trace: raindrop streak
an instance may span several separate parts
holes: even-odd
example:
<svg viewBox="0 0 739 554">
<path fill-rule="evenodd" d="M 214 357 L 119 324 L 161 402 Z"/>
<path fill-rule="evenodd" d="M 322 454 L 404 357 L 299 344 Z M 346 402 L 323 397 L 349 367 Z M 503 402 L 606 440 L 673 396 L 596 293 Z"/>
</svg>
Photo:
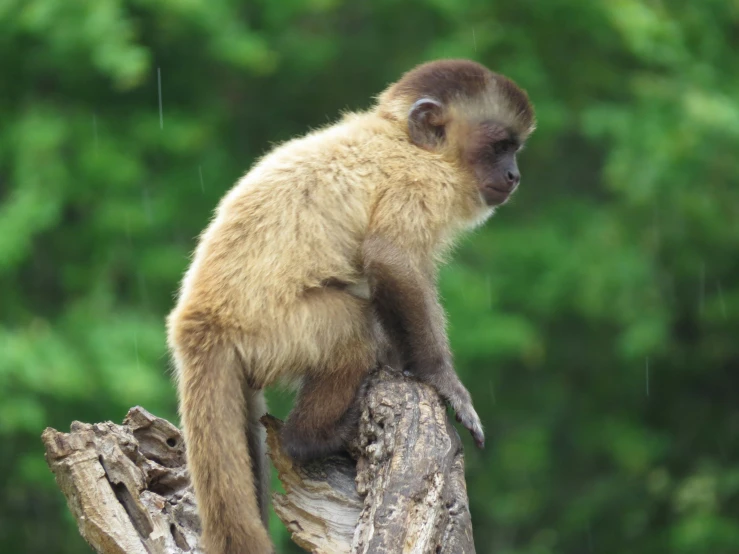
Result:
<svg viewBox="0 0 739 554">
<path fill-rule="evenodd" d="M 130 248 L 133 248 L 131 231 L 130 226 L 130 222 L 128 217 L 126 214 L 125 219 L 125 224 L 126 234 L 128 242 Z"/>
<path fill-rule="evenodd" d="M 138 347 L 137 334 L 138 333 L 134 332 L 134 343 L 136 359 L 137 364 L 137 368 L 140 368 L 140 361 Z"/>
<path fill-rule="evenodd" d="M 153 223 L 153 217 L 150 198 L 148 189 L 144 188 L 142 191 L 142 201 L 147 219 L 149 223 Z"/>
<path fill-rule="evenodd" d="M 589 552 L 593 553 L 592 533 L 590 524 L 588 524 L 588 546 Z"/>
<path fill-rule="evenodd" d="M 492 401 L 492 404 L 495 404 L 496 400 L 493 384 L 492 380 L 490 380 L 489 383 L 490 393 Z"/>
<path fill-rule="evenodd" d="M 161 72 L 160 68 L 157 68 L 158 82 L 158 91 L 159 105 L 160 125 L 160 129 L 163 129 L 163 116 L 162 97 L 161 76 Z"/>
<path fill-rule="evenodd" d="M 699 304 L 699 314 L 702 318 L 704 309 L 705 285 L 705 263 L 701 261 L 700 276 Z"/>
<path fill-rule="evenodd" d="M 646 357 L 645 364 L 645 379 L 646 395 L 648 398 L 650 393 L 649 388 L 649 359 L 650 358 Z"/>
<path fill-rule="evenodd" d="M 97 115 L 93 114 L 93 121 L 94 141 L 95 153 L 97 156 L 98 146 L 98 138 L 97 127 L 96 116 Z"/>
<path fill-rule="evenodd" d="M 654 220 L 654 251 L 655 259 L 658 263 L 660 260 L 661 231 L 660 216 L 660 206 L 659 204 L 655 207 Z"/>
<path fill-rule="evenodd" d="M 149 301 L 148 286 L 144 275 L 140 271 L 137 275 L 139 287 L 139 291 L 141 296 L 142 302 L 145 306 L 149 306 L 150 302 Z"/>
<path fill-rule="evenodd" d="M 723 317 L 725 318 L 726 320 L 727 316 L 726 308 L 723 295 L 722 288 L 720 281 L 717 281 L 717 285 L 719 300 Z"/>
<path fill-rule="evenodd" d="M 474 48 L 475 52 L 477 52 L 477 48 L 476 37 L 474 28 L 473 27 L 472 32 Z"/>
<path fill-rule="evenodd" d="M 717 437 L 714 437 L 714 440 L 717 446 L 720 455 L 723 460 L 728 461 L 728 458 L 726 454 L 725 450 Z"/>
<path fill-rule="evenodd" d="M 201 188 L 201 192 L 205 193 L 204 192 L 204 183 L 202 173 L 202 166 L 199 166 L 199 173 Z"/>
<path fill-rule="evenodd" d="M 492 308 L 492 304 L 493 304 L 492 300 L 491 281 L 490 276 L 486 274 L 486 296 L 487 306 L 488 308 Z"/>
</svg>

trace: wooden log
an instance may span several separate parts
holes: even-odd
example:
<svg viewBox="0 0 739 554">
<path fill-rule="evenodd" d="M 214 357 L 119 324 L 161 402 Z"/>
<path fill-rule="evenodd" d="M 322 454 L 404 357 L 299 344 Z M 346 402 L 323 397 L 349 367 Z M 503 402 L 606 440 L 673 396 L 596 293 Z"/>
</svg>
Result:
<svg viewBox="0 0 739 554">
<path fill-rule="evenodd" d="M 358 433 L 350 448 L 352 456 L 335 456 L 301 466 L 284 454 L 279 441 L 280 421 L 267 415 L 262 420 L 267 429 L 269 453 L 286 493 L 273 495 L 273 507 L 300 547 L 317 554 L 474 553 L 461 443 L 446 414 L 446 409 L 433 389 L 387 368 L 370 375 L 361 403 L 362 412 Z M 42 435 L 48 463 L 84 537 L 96 552 L 103 554 L 173 554 L 201 552 L 198 541 L 201 530 L 193 492 L 187 475 L 185 445 L 177 427 L 137 406 L 129 411 L 121 426 L 113 423 L 88 424 L 73 422 L 69 434 L 47 428 Z"/>
</svg>

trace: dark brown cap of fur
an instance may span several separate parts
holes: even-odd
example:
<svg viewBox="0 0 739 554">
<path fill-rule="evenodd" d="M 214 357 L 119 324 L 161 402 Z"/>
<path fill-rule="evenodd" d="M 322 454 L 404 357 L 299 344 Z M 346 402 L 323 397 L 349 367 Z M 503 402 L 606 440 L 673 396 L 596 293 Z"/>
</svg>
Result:
<svg viewBox="0 0 739 554">
<path fill-rule="evenodd" d="M 461 98 L 473 98 L 491 90 L 502 99 L 514 115 L 521 128 L 532 128 L 534 124 L 534 111 L 526 93 L 511 80 L 504 76 L 493 72 L 477 62 L 463 59 L 446 59 L 424 63 L 405 73 L 399 81 L 393 85 L 381 96 L 381 100 L 393 103 L 401 99 L 406 100 L 409 105 L 422 97 L 429 97 L 446 104 Z"/>
<path fill-rule="evenodd" d="M 443 103 L 447 103 L 457 97 L 463 96 L 471 97 L 483 92 L 494 78 L 494 74 L 482 65 L 468 60 L 439 60 L 422 64 L 407 72 L 394 86 L 392 90 L 392 95 L 408 97 L 414 100 L 424 97 L 431 97 Z"/>
</svg>

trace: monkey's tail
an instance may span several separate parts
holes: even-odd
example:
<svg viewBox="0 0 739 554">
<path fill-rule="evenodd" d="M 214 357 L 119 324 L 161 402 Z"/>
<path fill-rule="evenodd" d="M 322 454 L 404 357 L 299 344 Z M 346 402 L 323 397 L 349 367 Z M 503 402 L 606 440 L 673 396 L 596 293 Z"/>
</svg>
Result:
<svg viewBox="0 0 739 554">
<path fill-rule="evenodd" d="M 253 429 L 258 425 L 258 410 L 264 407 L 262 394 L 242 386 L 243 370 L 231 345 L 202 344 L 197 353 L 188 360 L 176 355 L 179 372 L 180 408 L 185 431 L 189 470 L 195 489 L 203 530 L 202 542 L 207 554 L 269 554 L 274 550 L 262 519 L 266 513 L 265 496 L 254 473 L 265 475 L 266 463 L 261 459 L 251 459 L 263 455 L 263 448 L 257 447 L 252 433 L 246 433 L 249 425 Z M 253 403 L 247 407 L 247 398 Z"/>
</svg>

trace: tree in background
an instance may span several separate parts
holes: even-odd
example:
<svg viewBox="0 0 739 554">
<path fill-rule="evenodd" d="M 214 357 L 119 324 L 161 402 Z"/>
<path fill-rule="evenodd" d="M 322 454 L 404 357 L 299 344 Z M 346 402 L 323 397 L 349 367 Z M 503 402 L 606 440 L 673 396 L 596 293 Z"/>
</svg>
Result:
<svg viewBox="0 0 739 554">
<path fill-rule="evenodd" d="M 464 243 L 454 263 L 443 272 L 442 287 L 457 364 L 489 431 L 486 451 L 467 448 L 468 479 L 478 552 L 503 554 L 596 553 L 734 553 L 739 551 L 739 415 L 735 400 L 739 374 L 739 4 L 716 0 L 574 0 L 503 2 L 487 0 L 418 0 L 413 2 L 150 0 L 0 0 L 0 369 L 0 536 L 7 552 L 86 552 L 43 460 L 39 435 L 44 426 L 66 428 L 71 420 L 120 420 L 129 406 L 140 404 L 164 417 L 175 418 L 175 397 L 168 373 L 163 322 L 198 232 L 204 227 L 218 199 L 269 145 L 335 119 L 341 109 L 362 109 L 389 82 L 420 61 L 440 57 L 471 57 L 523 84 L 538 108 L 539 126 L 520 162 L 525 179 L 519 193 L 485 228 Z M 272 394 L 273 411 L 284 416 L 289 398 Z M 275 521 L 273 535 L 288 550 L 285 530 Z"/>
</svg>

